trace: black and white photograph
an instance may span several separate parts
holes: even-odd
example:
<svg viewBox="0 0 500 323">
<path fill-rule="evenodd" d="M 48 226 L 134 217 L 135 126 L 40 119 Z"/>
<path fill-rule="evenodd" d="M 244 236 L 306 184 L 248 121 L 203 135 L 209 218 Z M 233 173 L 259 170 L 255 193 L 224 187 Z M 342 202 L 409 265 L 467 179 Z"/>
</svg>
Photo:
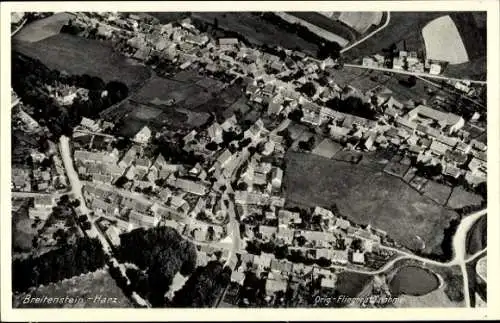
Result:
<svg viewBox="0 0 500 323">
<path fill-rule="evenodd" d="M 455 308 L 479 311 L 488 309 L 487 288 L 488 208 L 498 206 L 498 198 L 488 192 L 488 155 L 498 138 L 488 138 L 490 112 L 488 87 L 492 70 L 487 70 L 490 32 L 498 36 L 498 30 L 488 30 L 490 12 L 485 9 L 447 11 L 408 6 L 408 10 L 367 10 L 361 5 L 337 12 L 333 0 L 329 11 L 304 9 L 221 11 L 214 6 L 211 11 L 130 10 L 116 2 L 114 9 L 10 11 L 10 33 L 2 31 L 10 45 L 10 90 L 2 85 L 3 102 L 10 91 L 9 120 L 1 120 L 9 133 L 9 157 L 9 178 L 2 178 L 2 201 L 2 224 L 9 225 L 10 239 L 2 238 L 8 253 L 11 289 L 2 292 L 14 311 L 24 309 L 245 309 L 363 309 Z M 499 236 L 498 224 L 490 233 Z"/>
</svg>

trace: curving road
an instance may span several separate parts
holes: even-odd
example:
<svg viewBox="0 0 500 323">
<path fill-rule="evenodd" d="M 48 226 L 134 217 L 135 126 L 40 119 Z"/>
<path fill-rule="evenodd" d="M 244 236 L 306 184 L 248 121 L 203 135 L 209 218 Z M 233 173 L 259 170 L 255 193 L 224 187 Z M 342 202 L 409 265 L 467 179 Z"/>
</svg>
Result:
<svg viewBox="0 0 500 323">
<path fill-rule="evenodd" d="M 365 41 L 370 38 L 374 35 L 387 27 L 390 21 L 391 16 L 389 10 L 387 13 L 387 18 L 385 24 L 380 27 L 366 36 L 362 38 L 354 43 L 346 47 L 341 50 L 340 51 L 341 54 L 354 47 Z"/>
</svg>

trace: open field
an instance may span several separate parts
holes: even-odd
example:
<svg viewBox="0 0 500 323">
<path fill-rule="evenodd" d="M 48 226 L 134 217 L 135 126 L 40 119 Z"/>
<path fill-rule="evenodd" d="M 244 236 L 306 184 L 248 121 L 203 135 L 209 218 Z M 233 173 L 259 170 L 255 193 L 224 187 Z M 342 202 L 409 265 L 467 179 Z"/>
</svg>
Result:
<svg viewBox="0 0 500 323">
<path fill-rule="evenodd" d="M 34 221 L 29 218 L 28 213 L 28 209 L 32 199 L 24 199 L 20 201 L 13 201 L 13 203 L 21 203 L 18 211 L 12 214 L 12 248 L 13 252 L 31 252 L 33 249 L 33 240 L 37 235 L 37 227 L 33 227 Z"/>
<path fill-rule="evenodd" d="M 303 26 L 315 34 L 331 42 L 335 42 L 342 47 L 345 47 L 350 41 L 340 35 L 341 28 L 333 28 L 338 30 L 336 32 L 331 30 L 331 25 L 339 23 L 337 22 L 329 21 L 323 24 L 318 23 L 314 22 L 314 20 L 322 20 L 327 18 L 314 12 L 276 12 L 275 14 L 285 21 L 291 24 L 298 24 Z M 312 14 L 313 16 L 312 22 L 308 16 Z M 349 37 L 355 38 L 351 34 L 347 34 L 348 38 Z M 314 19 L 314 15 L 318 15 L 319 19 L 315 18 Z"/>
<path fill-rule="evenodd" d="M 433 60 L 437 60 L 449 62 L 451 64 L 460 64 L 468 62 L 468 55 L 459 32 L 454 22 L 450 16 L 442 16 L 430 22 L 422 29 L 425 45 L 426 53 L 426 57 Z"/>
<path fill-rule="evenodd" d="M 448 308 L 463 307 L 463 302 L 454 302 L 449 299 L 446 294 L 443 287 L 433 291 L 427 294 L 422 296 L 418 296 L 404 295 L 399 296 L 398 301 L 390 306 L 401 308 Z"/>
<path fill-rule="evenodd" d="M 447 206 L 453 209 L 459 209 L 471 205 L 480 205 L 483 200 L 481 196 L 467 191 L 460 186 L 454 187 L 447 204 Z"/>
<path fill-rule="evenodd" d="M 130 100 L 123 103 L 121 110 L 127 113 L 122 117 L 116 117 L 111 120 L 119 120 L 117 127 L 117 133 L 122 136 L 128 137 L 132 137 L 143 127 L 147 125 L 152 131 L 159 131 L 164 127 L 173 127 L 177 129 L 186 129 L 199 126 L 208 120 L 209 115 L 205 113 L 198 113 L 183 109 L 178 109 L 171 107 L 158 108 L 153 106 L 145 105 Z"/>
<path fill-rule="evenodd" d="M 288 32 L 250 12 L 196 12 L 192 14 L 192 18 L 211 24 L 217 19 L 219 28 L 229 31 L 235 32 L 243 36 L 252 44 L 260 46 L 265 44 L 269 46 L 280 46 L 284 48 L 293 49 L 297 47 L 308 54 L 315 55 L 318 49 L 317 45 L 302 38 L 292 33 Z"/>
<path fill-rule="evenodd" d="M 234 87 L 223 89 L 223 85 L 220 81 L 199 75 L 194 72 L 184 72 L 179 73 L 170 79 L 154 76 L 136 93 L 132 96 L 132 100 L 140 103 L 158 107 L 163 109 L 182 108 L 199 112 L 216 112 L 209 103 L 214 100 L 221 101 L 217 110 L 221 110 L 234 102 L 241 96 L 241 92 Z M 209 87 L 200 85 L 205 82 L 210 85 Z"/>
<path fill-rule="evenodd" d="M 475 222 L 472 228 L 468 233 L 466 239 L 466 246 L 468 255 L 472 255 L 486 248 L 487 244 L 487 216 L 483 216 Z"/>
<path fill-rule="evenodd" d="M 457 213 L 443 208 L 427 197 L 421 195 L 401 180 L 397 178 L 366 166 L 331 160 L 310 154 L 290 153 L 286 156 L 287 162 L 285 178 L 285 188 L 287 203 L 308 206 L 317 206 L 329 207 L 334 203 L 338 204 L 340 212 L 356 223 L 365 224 L 370 224 L 374 227 L 387 231 L 390 236 L 403 245 L 411 249 L 416 250 L 422 247 L 419 237 L 425 242 L 425 247 L 421 252 L 428 253 L 442 254 L 441 244 L 444 236 L 444 229 L 448 227 L 449 221 L 457 217 Z"/>
<path fill-rule="evenodd" d="M 75 277 L 58 282 L 36 288 L 28 293 L 16 295 L 13 296 L 13 307 L 16 308 L 130 308 L 134 306 L 125 296 L 114 280 L 106 270 L 98 270 L 98 271 Z M 37 304 L 26 301 L 26 296 L 33 298 L 46 296 L 47 297 L 72 298 L 81 298 L 82 302 L 75 302 L 73 305 L 68 302 L 64 304 L 54 303 L 50 304 L 44 303 Z M 96 298 L 100 296 L 100 300 Z"/>
<path fill-rule="evenodd" d="M 148 12 L 147 14 L 151 15 L 159 20 L 161 24 L 166 24 L 177 20 L 182 19 L 188 16 L 188 13 L 184 12 Z"/>
<path fill-rule="evenodd" d="M 429 180 L 424 187 L 422 193 L 430 198 L 440 205 L 445 205 L 451 193 L 452 188 L 449 186 L 435 182 L 436 181 Z"/>
<path fill-rule="evenodd" d="M 389 48 L 392 44 L 396 44 L 399 50 L 403 50 L 405 43 L 408 50 L 414 50 L 423 54 L 425 53 L 425 47 L 424 40 L 422 36 L 422 29 L 426 24 L 435 19 L 442 16 L 449 15 L 455 23 L 465 46 L 470 62 L 462 64 L 454 65 L 450 66 L 444 71 L 444 75 L 459 77 L 467 77 L 482 80 L 486 80 L 486 40 L 484 21 L 485 13 L 457 12 L 391 12 L 391 19 L 389 25 L 384 29 L 370 38 L 349 50 L 343 54 L 347 61 L 357 61 L 361 62 L 362 57 L 377 53 L 382 54 L 384 49 Z"/>
<path fill-rule="evenodd" d="M 130 91 L 137 89 L 150 75 L 149 69 L 113 51 L 110 43 L 101 41 L 83 38 L 67 34 L 58 34 L 33 43 L 13 40 L 12 49 L 25 55 L 39 60 L 50 69 L 54 69 L 72 74 L 86 74 L 102 78 L 105 82 L 114 81 L 119 81 L 124 83 L 128 86 Z"/>
<path fill-rule="evenodd" d="M 344 295 L 350 297 L 356 297 L 372 279 L 373 276 L 350 272 L 345 271 L 337 274 L 337 279 L 335 288 L 339 295 Z"/>
<path fill-rule="evenodd" d="M 342 22 L 358 32 L 358 33 L 363 34 L 369 30 L 371 26 L 375 25 L 376 26 L 380 24 L 382 20 L 383 16 L 383 12 L 343 12 L 339 15 L 338 19 Z"/>
<path fill-rule="evenodd" d="M 327 17 L 317 12 L 287 12 L 291 15 L 295 16 L 319 27 L 323 29 L 339 36 L 350 42 L 354 41 L 359 35 L 356 31 L 351 29 L 340 22 L 336 20 Z"/>
<path fill-rule="evenodd" d="M 30 23 L 25 26 L 15 35 L 14 40 L 32 42 L 37 42 L 48 37 L 59 34 L 60 31 L 63 25 L 65 25 L 73 16 L 72 14 L 64 12 L 60 12 L 43 19 L 36 20 Z"/>
</svg>

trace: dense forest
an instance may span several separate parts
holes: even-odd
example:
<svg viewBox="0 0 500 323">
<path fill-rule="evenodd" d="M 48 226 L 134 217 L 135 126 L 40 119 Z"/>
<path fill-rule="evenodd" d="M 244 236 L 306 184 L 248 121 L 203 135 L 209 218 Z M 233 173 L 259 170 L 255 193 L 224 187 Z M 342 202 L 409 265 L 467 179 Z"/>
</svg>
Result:
<svg viewBox="0 0 500 323">
<path fill-rule="evenodd" d="M 12 263 L 12 285 L 13 291 L 19 292 L 23 292 L 32 287 L 59 281 L 63 279 L 94 271 L 104 266 L 105 262 L 105 257 L 100 242 L 96 239 L 82 238 L 78 238 L 74 244 L 65 244 L 61 248 L 50 251 L 36 258 L 31 256 L 23 260 L 17 259 Z"/>
<path fill-rule="evenodd" d="M 219 261 L 212 261 L 203 267 L 198 267 L 186 282 L 182 289 L 176 292 L 172 301 L 168 306 L 177 307 L 212 307 L 223 292 L 230 281 L 231 271 L 228 267 L 224 267 Z"/>
<path fill-rule="evenodd" d="M 141 270 L 136 270 L 128 269 L 127 273 L 132 283 L 134 289 L 142 296 L 148 299 L 153 307 L 161 307 L 165 306 L 165 295 L 177 272 L 184 276 L 191 274 L 195 270 L 196 262 L 196 251 L 195 247 L 191 242 L 184 240 L 178 232 L 172 228 L 168 227 L 157 227 L 147 230 L 140 228 L 124 234 L 120 235 L 121 244 L 117 252 L 117 258 L 123 263 L 131 263 L 137 266 Z"/>
<path fill-rule="evenodd" d="M 49 69 L 38 60 L 30 58 L 17 52 L 13 52 L 12 59 L 12 75 L 11 80 L 13 89 L 24 103 L 34 108 L 34 118 L 42 125 L 46 125 L 56 138 L 64 134 L 71 134 L 73 127 L 81 122 L 82 117 L 94 118 L 101 111 L 122 100 L 129 95 L 127 85 L 119 81 L 111 81 L 106 84 L 103 80 L 95 76 L 83 75 L 69 75 L 56 70 Z M 89 90 L 88 99 L 77 96 L 70 106 L 61 106 L 51 97 L 46 89 L 47 85 L 55 86 L 66 85 Z"/>
</svg>

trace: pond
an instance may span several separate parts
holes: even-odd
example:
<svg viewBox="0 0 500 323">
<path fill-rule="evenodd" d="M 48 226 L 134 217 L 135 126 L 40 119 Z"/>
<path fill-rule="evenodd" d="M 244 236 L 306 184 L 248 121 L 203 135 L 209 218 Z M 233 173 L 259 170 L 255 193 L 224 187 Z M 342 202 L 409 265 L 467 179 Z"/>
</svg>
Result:
<svg viewBox="0 0 500 323">
<path fill-rule="evenodd" d="M 403 294 L 415 296 L 419 296 L 424 295 L 438 288 L 439 286 L 439 280 L 437 276 L 429 270 L 415 266 L 405 266 L 399 270 L 390 282 L 389 286 L 392 294 L 397 295 Z"/>
</svg>

